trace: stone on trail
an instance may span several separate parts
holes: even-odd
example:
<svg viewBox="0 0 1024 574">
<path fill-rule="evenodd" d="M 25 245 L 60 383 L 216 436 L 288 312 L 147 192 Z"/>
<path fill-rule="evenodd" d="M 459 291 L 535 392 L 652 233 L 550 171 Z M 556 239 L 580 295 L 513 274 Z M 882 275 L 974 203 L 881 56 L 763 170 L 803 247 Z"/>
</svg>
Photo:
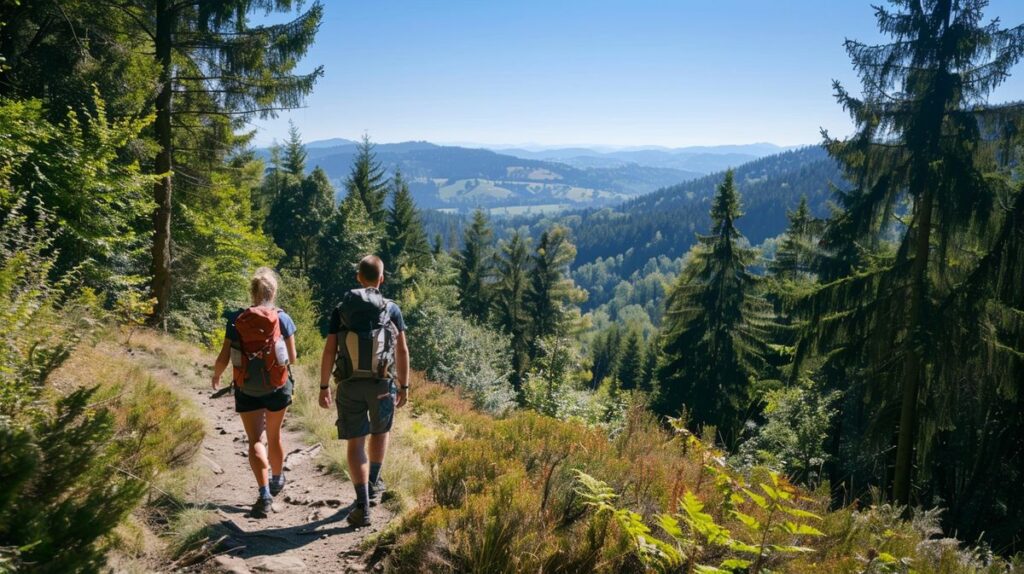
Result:
<svg viewBox="0 0 1024 574">
<path fill-rule="evenodd" d="M 281 554 L 282 555 L 262 556 L 257 556 L 246 560 L 246 565 L 252 573 L 298 574 L 305 574 L 306 568 L 304 561 L 298 557 Z"/>
<path fill-rule="evenodd" d="M 226 574 L 252 574 L 244 559 L 238 557 L 225 555 L 220 555 L 215 557 L 213 561 L 216 571 Z"/>
</svg>

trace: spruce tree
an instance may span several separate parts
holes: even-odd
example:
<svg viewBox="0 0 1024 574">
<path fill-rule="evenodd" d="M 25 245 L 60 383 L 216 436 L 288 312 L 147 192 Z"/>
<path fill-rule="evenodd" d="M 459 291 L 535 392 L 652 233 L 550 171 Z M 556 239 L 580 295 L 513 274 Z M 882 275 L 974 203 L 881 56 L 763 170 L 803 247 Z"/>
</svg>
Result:
<svg viewBox="0 0 1024 574">
<path fill-rule="evenodd" d="M 768 270 L 775 276 L 783 280 L 792 280 L 809 277 L 813 258 L 816 250 L 815 243 L 820 233 L 821 223 L 812 216 L 808 207 L 806 194 L 801 199 L 796 210 L 787 213 L 788 227 L 780 243 L 774 259 L 768 264 Z"/>
<path fill-rule="evenodd" d="M 653 392 L 657 387 L 657 375 L 658 353 L 657 345 L 652 343 L 657 340 L 652 336 L 645 349 L 642 377 L 638 386 L 640 390 L 649 393 Z"/>
<path fill-rule="evenodd" d="M 401 299 L 404 292 L 418 271 L 423 269 L 431 262 L 431 252 L 421 220 L 408 186 L 399 171 L 392 177 L 392 203 L 388 213 L 382 248 L 386 266 L 390 272 L 385 283 L 385 291 L 389 297 Z"/>
<path fill-rule="evenodd" d="M 523 377 L 529 365 L 530 329 L 533 318 L 529 312 L 526 301 L 529 284 L 530 269 L 529 240 L 516 230 L 508 240 L 501 243 L 500 256 L 496 258 L 492 319 L 495 325 L 511 337 L 511 351 L 512 381 L 517 393 L 521 388 Z"/>
<path fill-rule="evenodd" d="M 307 153 L 299 131 L 293 122 L 289 122 L 289 137 L 283 148 L 283 157 L 282 168 L 288 173 L 299 178 L 303 178 L 305 174 Z"/>
<path fill-rule="evenodd" d="M 526 295 L 526 303 L 533 319 L 531 338 L 538 339 L 550 336 L 566 334 L 570 315 L 570 308 L 578 294 L 570 275 L 570 266 L 575 258 L 576 249 L 569 239 L 569 232 L 565 227 L 557 226 L 541 234 L 536 251 L 532 258 L 532 271 L 529 290 Z M 531 353 L 535 354 L 536 350 L 531 347 Z"/>
<path fill-rule="evenodd" d="M 289 0 L 255 3 L 245 0 L 211 2 L 159 0 L 132 0 L 115 10 L 133 13 L 131 21 L 152 40 L 151 49 L 159 75 L 157 93 L 152 105 L 155 112 L 154 134 L 158 149 L 152 167 L 154 174 L 163 175 L 154 186 L 154 232 L 152 249 L 153 295 L 158 300 L 153 312 L 156 322 L 164 319 L 169 305 L 171 285 L 172 178 L 182 168 L 175 159 L 175 150 L 188 146 L 175 145 L 175 139 L 189 131 L 208 131 L 212 136 L 198 139 L 208 149 L 200 154 L 208 157 L 223 156 L 235 143 L 231 134 L 231 123 L 256 116 L 270 117 L 279 110 L 297 107 L 322 74 L 322 66 L 305 75 L 293 74 L 298 62 L 312 43 L 322 17 L 323 7 L 317 2 L 292 22 L 254 27 L 249 24 L 249 13 L 253 10 L 288 12 L 295 4 Z M 210 146 L 219 146 L 220 150 L 210 154 Z"/>
<path fill-rule="evenodd" d="M 592 389 L 598 389 L 605 379 L 614 377 L 617 372 L 622 352 L 622 336 L 621 329 L 618 324 L 613 324 L 605 330 L 595 335 L 591 354 L 592 358 L 591 377 L 590 385 Z"/>
<path fill-rule="evenodd" d="M 355 279 L 356 267 L 359 260 L 366 255 L 374 252 L 379 245 L 382 237 L 380 229 L 369 219 L 362 201 L 357 193 L 349 193 L 332 213 L 325 230 L 318 241 L 318 255 L 315 266 L 311 274 L 317 298 L 321 305 L 322 329 L 327 326 L 322 322 L 329 317 L 330 312 L 340 301 L 345 291 L 358 287 Z"/>
<path fill-rule="evenodd" d="M 986 98 L 1024 54 L 1024 27 L 1000 29 L 998 21 L 982 24 L 983 0 L 900 0 L 876 9 L 878 28 L 892 40 L 874 47 L 848 39 L 845 47 L 862 82 L 863 96 L 856 98 L 835 82 L 836 97 L 859 128 L 849 140 L 824 139 L 830 154 L 842 163 L 854 188 L 839 195 L 844 210 L 833 218 L 825 240 L 841 239 L 842 249 L 831 264 L 850 267 L 851 275 L 830 283 L 806 301 L 812 345 L 820 352 L 844 357 L 849 368 L 869 371 L 864 394 L 869 398 L 878 451 L 889 451 L 886 444 L 896 435 L 892 496 L 899 504 L 911 504 L 914 467 L 923 465 L 937 444 L 939 428 L 949 428 L 964 407 L 953 400 L 962 381 L 958 353 L 938 352 L 955 332 L 973 331 L 974 313 L 956 316 L 949 302 L 978 261 L 974 254 L 989 247 L 999 179 L 988 176 L 1006 156 L 1003 138 L 1017 131 L 1009 127 L 1024 117 L 1024 105 L 989 106 Z M 992 371 L 993 362 L 975 363 L 971 376 L 998 386 L 1009 373 Z M 951 251 L 957 253 L 958 265 L 949 265 Z M 939 318 L 954 322 L 939 330 Z M 895 245 L 889 250 L 885 241 L 895 235 Z"/>
<path fill-rule="evenodd" d="M 388 192 L 388 181 L 384 168 L 376 158 L 373 145 L 368 135 L 364 134 L 357 148 L 357 154 L 345 185 L 348 194 L 356 196 L 363 202 L 365 211 L 370 219 L 383 225 L 385 214 L 385 205 Z"/>
<path fill-rule="evenodd" d="M 472 222 L 465 232 L 462 249 L 458 255 L 460 306 L 464 315 L 481 323 L 485 322 L 489 316 L 491 305 L 491 278 L 493 274 L 494 262 L 492 241 L 494 236 L 483 209 L 477 209 L 474 213 Z"/>
<path fill-rule="evenodd" d="M 642 335 L 636 329 L 632 329 L 623 344 L 622 355 L 618 368 L 618 376 L 619 388 L 623 390 L 633 390 L 639 388 L 644 374 L 644 348 Z"/>
<path fill-rule="evenodd" d="M 728 446 L 734 446 L 754 398 L 750 387 L 767 365 L 770 314 L 763 299 L 757 295 L 758 280 L 748 269 L 755 259 L 757 253 L 746 245 L 734 222 L 741 216 L 739 196 L 730 169 L 718 189 L 711 210 L 712 227 L 710 235 L 700 236 L 698 244 L 691 250 L 690 259 L 668 297 L 662 327 L 662 353 L 664 360 L 659 369 L 659 393 L 655 407 L 662 414 L 676 414 L 685 406 L 694 425 L 715 425 Z"/>
</svg>

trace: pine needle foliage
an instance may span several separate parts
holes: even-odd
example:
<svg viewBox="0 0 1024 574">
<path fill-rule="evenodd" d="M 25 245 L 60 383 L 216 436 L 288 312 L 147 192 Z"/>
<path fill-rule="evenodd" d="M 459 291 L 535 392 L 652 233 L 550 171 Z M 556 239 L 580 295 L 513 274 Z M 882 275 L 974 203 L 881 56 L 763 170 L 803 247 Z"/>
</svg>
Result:
<svg viewBox="0 0 1024 574">
<path fill-rule="evenodd" d="M 661 338 L 662 363 L 659 368 L 659 387 L 655 407 L 661 414 L 676 414 L 684 407 L 693 414 L 693 424 L 715 426 L 728 444 L 734 445 L 755 398 L 752 389 L 760 374 L 768 370 L 769 344 L 773 318 L 769 305 L 759 293 L 758 278 L 747 269 L 756 259 L 756 251 L 744 245 L 744 239 L 734 224 L 741 215 L 739 198 L 730 170 L 718 188 L 711 211 L 712 227 L 710 235 L 700 236 L 687 264 L 667 300 Z"/>
<path fill-rule="evenodd" d="M 825 137 L 825 147 L 843 166 L 853 189 L 838 192 L 840 209 L 830 221 L 822 242 L 833 250 L 818 265 L 825 284 L 800 304 L 809 329 L 796 357 L 800 361 L 812 350 L 837 368 L 865 382 L 858 392 L 874 415 L 870 426 L 875 450 L 890 452 L 884 445 L 894 441 L 895 453 L 882 464 L 893 468 L 891 493 L 900 504 L 939 498 L 956 508 L 970 496 L 954 484 L 964 479 L 946 481 L 933 474 L 937 470 L 936 447 L 972 428 L 984 436 L 993 405 L 1012 396 L 1003 392 L 1019 371 L 1008 362 L 965 351 L 992 339 L 976 322 L 987 315 L 953 304 L 970 284 L 984 306 L 991 302 L 999 281 L 983 281 L 977 272 L 1004 235 L 1013 196 L 1004 176 L 1024 109 L 1024 104 L 989 105 L 986 98 L 1024 54 L 1024 26 L 1004 30 L 998 21 L 983 22 L 983 0 L 897 0 L 875 10 L 878 27 L 892 41 L 872 46 L 848 39 L 845 47 L 861 80 L 863 95 L 857 98 L 836 82 L 835 95 L 859 128 L 848 140 Z M 972 460 L 983 451 L 964 449 L 962 468 L 976 468 Z M 1020 350 L 989 343 L 995 355 L 1011 357 Z M 964 398 L 992 397 L 977 409 L 965 408 Z"/>
</svg>

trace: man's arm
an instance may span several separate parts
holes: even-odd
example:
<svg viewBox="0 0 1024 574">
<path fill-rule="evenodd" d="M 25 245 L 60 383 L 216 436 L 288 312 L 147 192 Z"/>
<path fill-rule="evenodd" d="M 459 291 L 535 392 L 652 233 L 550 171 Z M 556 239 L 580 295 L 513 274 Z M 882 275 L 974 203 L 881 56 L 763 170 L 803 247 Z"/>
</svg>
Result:
<svg viewBox="0 0 1024 574">
<path fill-rule="evenodd" d="M 398 383 L 399 387 L 396 406 L 401 407 L 408 401 L 409 367 L 409 353 L 405 331 L 399 333 L 397 340 L 396 351 L 396 367 Z"/>
<path fill-rule="evenodd" d="M 320 379 L 320 390 L 319 403 L 322 408 L 330 408 L 331 402 L 331 396 L 330 383 L 333 371 L 337 348 L 337 333 L 332 333 L 327 336 L 324 349 L 321 360 Z"/>
</svg>

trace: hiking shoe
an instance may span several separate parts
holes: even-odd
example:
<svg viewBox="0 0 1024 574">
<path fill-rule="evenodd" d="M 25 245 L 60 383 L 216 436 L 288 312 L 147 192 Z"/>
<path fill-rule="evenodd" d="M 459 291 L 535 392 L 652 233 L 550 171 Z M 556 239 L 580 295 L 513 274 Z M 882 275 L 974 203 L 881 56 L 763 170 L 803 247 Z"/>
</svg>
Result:
<svg viewBox="0 0 1024 574">
<path fill-rule="evenodd" d="M 282 473 L 280 476 L 280 480 L 275 480 L 272 476 L 269 482 L 269 488 L 272 496 L 277 496 L 284 488 L 286 481 L 285 475 Z"/>
<path fill-rule="evenodd" d="M 251 511 L 250 516 L 254 518 L 266 518 L 271 513 L 276 511 L 273 505 L 273 498 L 271 497 L 260 496 L 253 505 Z"/>
<path fill-rule="evenodd" d="M 368 505 L 362 505 L 356 504 L 346 517 L 347 522 L 352 526 L 357 527 L 364 527 L 370 525 L 369 509 Z"/>
<path fill-rule="evenodd" d="M 378 479 L 376 483 L 371 483 L 368 485 L 369 503 L 370 506 L 375 506 L 382 501 L 383 496 L 386 491 L 386 485 L 382 479 Z"/>
</svg>

